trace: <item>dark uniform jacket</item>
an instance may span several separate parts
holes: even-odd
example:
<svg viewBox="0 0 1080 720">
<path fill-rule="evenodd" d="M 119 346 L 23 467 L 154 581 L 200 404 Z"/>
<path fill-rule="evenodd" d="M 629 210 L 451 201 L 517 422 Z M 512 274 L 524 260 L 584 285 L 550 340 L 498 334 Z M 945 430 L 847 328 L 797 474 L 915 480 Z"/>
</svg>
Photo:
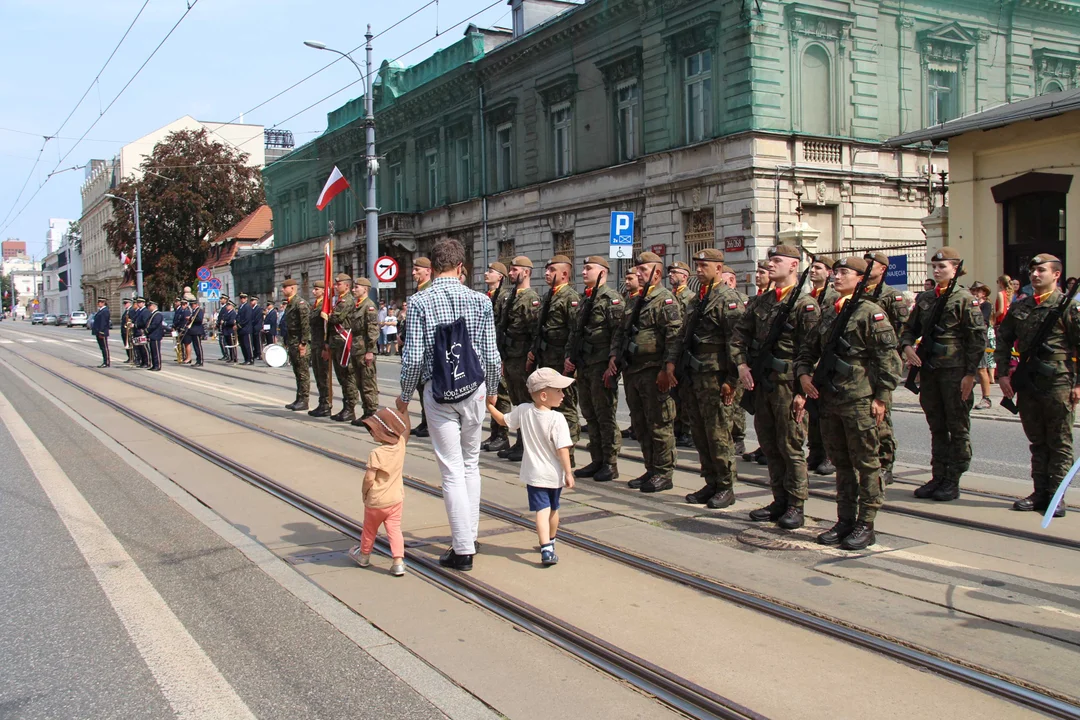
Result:
<svg viewBox="0 0 1080 720">
<path fill-rule="evenodd" d="M 734 386 L 738 379 L 737 365 L 733 360 L 732 340 L 737 323 L 746 310 L 746 306 L 735 291 L 718 280 L 714 287 L 703 287 L 688 303 L 684 324 L 684 332 L 676 344 L 676 356 L 681 357 L 685 352 L 690 354 L 686 367 L 690 373 L 720 372 L 722 380 Z M 699 315 L 693 337 L 689 337 L 690 326 Z"/>
<path fill-rule="evenodd" d="M 104 306 L 95 313 L 93 318 L 92 331 L 95 336 L 101 336 L 108 337 L 110 326 L 110 312 L 108 306 Z"/>
<path fill-rule="evenodd" d="M 578 322 L 574 325 L 569 343 L 571 349 L 580 345 L 580 357 L 570 359 L 581 366 L 607 364 L 612 350 L 612 341 L 616 328 L 621 325 L 624 319 L 626 303 L 616 290 L 606 285 L 600 285 L 595 288 L 586 289 L 586 294 L 582 304 Z"/>
<path fill-rule="evenodd" d="M 581 301 L 580 296 L 571 285 L 565 284 L 548 291 L 550 298 L 550 304 L 544 326 L 539 329 L 540 336 L 539 353 L 535 359 L 537 367 L 553 367 L 561 372 L 568 355 L 568 344 L 570 336 L 577 324 Z M 549 302 L 546 294 L 544 302 Z"/>
<path fill-rule="evenodd" d="M 268 326 L 265 332 L 272 336 L 279 335 L 279 319 L 277 309 L 270 309 L 266 314 L 264 320 L 263 325 Z"/>
<path fill-rule="evenodd" d="M 853 311 L 842 336 L 850 346 L 837 356 L 852 367 L 851 373 L 845 377 L 833 377 L 836 393 L 826 387 L 818 387 L 822 400 L 829 405 L 844 404 L 867 398 L 875 399 L 887 404 L 899 381 L 901 366 L 900 358 L 896 351 L 896 335 L 886 312 L 870 299 L 862 299 Z M 835 303 L 822 309 L 820 322 L 799 349 L 795 364 L 795 376 L 812 375 L 830 335 L 838 313 Z"/>
<path fill-rule="evenodd" d="M 123 310 L 120 319 L 121 336 L 126 343 L 129 331 L 126 326 L 128 321 L 134 322 L 134 314 L 132 306 L 129 306 Z"/>
<path fill-rule="evenodd" d="M 283 315 L 289 347 L 297 347 L 301 344 L 310 345 L 312 337 L 311 324 L 311 314 L 307 302 L 297 293 L 289 301 L 284 311 Z"/>
<path fill-rule="evenodd" d="M 507 307 L 508 316 L 506 324 L 504 351 L 504 358 L 521 358 L 526 356 L 530 351 L 537 332 L 539 316 L 541 311 L 541 301 L 538 294 L 531 287 L 527 289 L 520 289 L 514 299 L 513 304 Z"/>
<path fill-rule="evenodd" d="M 148 338 L 152 341 L 159 341 L 163 338 L 165 330 L 163 323 L 163 315 L 158 311 L 151 312 L 147 311 L 148 315 L 147 319 L 146 332 Z"/>
<path fill-rule="evenodd" d="M 1037 372 L 1032 374 L 1036 388 L 1046 391 L 1054 387 L 1080 387 L 1080 371 L 1075 360 L 1080 351 L 1080 305 L 1072 301 L 1060 321 L 1055 323 L 1047 339 L 1035 357 L 1053 370 L 1052 374 L 1043 375 Z M 1016 342 L 1019 353 L 1028 353 L 1045 316 L 1063 299 L 1061 289 L 1056 289 L 1040 303 L 1030 296 L 1016 301 L 1010 306 L 1006 316 L 996 328 L 996 347 L 994 355 L 997 367 L 996 374 L 998 378 L 1009 371 L 1011 348 Z"/>
<path fill-rule="evenodd" d="M 877 286 L 873 289 L 868 287 L 865 294 L 867 298 L 875 302 L 884 310 L 898 338 L 910 313 L 908 306 L 901 292 L 884 283 L 876 300 L 871 297 L 876 293 Z"/>
<path fill-rule="evenodd" d="M 237 313 L 236 309 L 230 310 L 226 309 L 222 310 L 220 323 L 222 332 L 229 334 L 234 334 L 236 329 L 237 319 Z"/>
<path fill-rule="evenodd" d="M 762 345 L 768 336 L 774 320 L 785 303 L 791 298 L 786 294 L 778 300 L 776 290 L 768 290 L 755 296 L 736 326 L 733 340 L 732 360 L 736 366 L 745 363 L 751 366 Z M 772 372 L 776 381 L 789 382 L 793 381 L 792 365 L 797 349 L 807 342 L 820 322 L 821 312 L 818 304 L 809 294 L 803 293 L 794 306 L 786 326 L 773 348 L 773 357 L 788 364 L 784 373 Z M 787 292 L 799 292 L 798 288 L 793 287 Z"/>
<path fill-rule="evenodd" d="M 369 296 L 360 301 L 352 317 L 352 325 L 353 337 L 352 354 L 359 357 L 367 353 L 376 351 L 379 335 L 378 308 Z"/>
<path fill-rule="evenodd" d="M 191 311 L 185 306 L 181 306 L 178 310 L 174 311 L 173 329 L 177 331 L 178 335 L 184 332 L 188 327 L 191 316 Z"/>
<path fill-rule="evenodd" d="M 624 373 L 637 373 L 649 368 L 658 369 L 667 362 L 677 363 L 677 345 L 683 329 L 682 313 L 677 301 L 670 291 L 656 284 L 648 290 L 636 326 L 630 327 L 635 305 L 640 299 L 635 297 L 625 311 L 624 320 L 617 329 L 612 341 L 611 355 L 617 355 L 628 337 L 631 358 L 627 367 L 623 368 Z"/>
<path fill-rule="evenodd" d="M 986 329 L 979 303 L 966 289 L 957 286 L 949 297 L 939 323 L 942 332 L 937 335 L 937 342 L 945 346 L 945 351 L 931 361 L 936 369 L 963 368 L 966 375 L 975 375 L 986 348 Z M 937 288 L 919 293 L 909 317 L 902 330 L 899 343 L 900 347 L 914 346 L 927 329 L 923 327 L 923 321 L 931 314 L 938 299 Z"/>
<path fill-rule="evenodd" d="M 150 310 L 146 307 L 143 308 L 136 311 L 134 319 L 134 329 L 136 337 L 146 335 L 147 325 L 150 318 Z"/>
<path fill-rule="evenodd" d="M 202 307 L 198 307 L 193 311 L 188 310 L 191 314 L 190 327 L 186 336 L 202 338 L 206 336 L 204 323 L 205 317 L 205 312 Z"/>
<path fill-rule="evenodd" d="M 182 313 L 186 308 L 182 305 L 176 305 L 172 308 L 173 316 L 171 330 L 178 331 L 183 328 L 182 319 Z"/>
<path fill-rule="evenodd" d="M 253 322 L 250 304 L 245 301 L 236 311 L 236 324 L 240 335 L 247 335 L 251 333 Z"/>
</svg>

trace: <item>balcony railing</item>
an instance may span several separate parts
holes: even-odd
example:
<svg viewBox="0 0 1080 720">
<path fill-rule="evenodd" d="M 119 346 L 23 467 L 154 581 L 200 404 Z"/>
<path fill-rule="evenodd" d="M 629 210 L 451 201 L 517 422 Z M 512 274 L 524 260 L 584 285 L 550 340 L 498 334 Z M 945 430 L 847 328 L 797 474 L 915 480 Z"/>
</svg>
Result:
<svg viewBox="0 0 1080 720">
<path fill-rule="evenodd" d="M 840 164 L 842 159 L 842 145 L 837 142 L 821 141 L 811 140 L 803 142 L 803 159 L 807 162 L 822 164 Z"/>
</svg>

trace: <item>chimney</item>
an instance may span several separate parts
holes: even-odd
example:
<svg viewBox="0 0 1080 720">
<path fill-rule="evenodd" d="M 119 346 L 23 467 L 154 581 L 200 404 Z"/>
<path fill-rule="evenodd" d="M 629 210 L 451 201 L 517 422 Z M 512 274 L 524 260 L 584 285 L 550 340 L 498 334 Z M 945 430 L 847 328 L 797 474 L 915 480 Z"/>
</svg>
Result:
<svg viewBox="0 0 1080 720">
<path fill-rule="evenodd" d="M 507 0 L 512 9 L 513 38 L 517 38 L 523 35 L 533 28 L 541 24 L 550 18 L 578 5 L 579 3 L 562 0 Z"/>
</svg>

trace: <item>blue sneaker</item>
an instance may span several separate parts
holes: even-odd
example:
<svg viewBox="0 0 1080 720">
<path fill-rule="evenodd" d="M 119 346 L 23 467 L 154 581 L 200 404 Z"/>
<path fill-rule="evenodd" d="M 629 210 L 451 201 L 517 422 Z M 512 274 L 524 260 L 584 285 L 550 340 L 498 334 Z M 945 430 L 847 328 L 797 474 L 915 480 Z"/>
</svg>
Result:
<svg viewBox="0 0 1080 720">
<path fill-rule="evenodd" d="M 544 566 L 551 566 L 558 563 L 558 558 L 553 549 L 545 548 L 541 550 L 541 561 Z"/>
</svg>

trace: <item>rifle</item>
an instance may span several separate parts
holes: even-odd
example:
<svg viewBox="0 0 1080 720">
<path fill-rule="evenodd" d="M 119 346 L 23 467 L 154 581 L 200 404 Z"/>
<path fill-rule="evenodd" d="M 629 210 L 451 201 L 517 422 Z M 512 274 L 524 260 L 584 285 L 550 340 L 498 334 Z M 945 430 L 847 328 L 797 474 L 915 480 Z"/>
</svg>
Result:
<svg viewBox="0 0 1080 720">
<path fill-rule="evenodd" d="M 546 344 L 543 341 L 543 333 L 550 311 L 551 305 L 555 292 L 553 287 L 547 295 L 539 319 L 537 332 L 530 352 L 534 359 L 532 364 L 533 368 L 540 367 L 540 354 Z"/>
<path fill-rule="evenodd" d="M 838 392 L 834 380 L 837 376 L 846 377 L 851 374 L 852 366 L 839 357 L 850 349 L 850 345 L 843 336 L 852 315 L 863 297 L 875 260 L 869 258 L 869 263 L 851 297 L 845 302 L 832 326 L 830 335 L 824 347 L 817 367 L 812 377 L 813 384 L 818 388 Z M 880 291 L 881 284 L 877 286 Z"/>
<path fill-rule="evenodd" d="M 1061 319 L 1072 302 L 1080 283 L 1080 278 L 1074 278 L 1066 286 L 1062 299 L 1046 316 L 1039 327 L 1028 350 L 1021 354 L 1017 366 L 1011 375 L 1011 381 L 1014 392 L 1030 391 L 1035 389 L 1034 379 L 1035 375 L 1050 377 L 1056 372 L 1050 364 L 1038 358 L 1038 353 L 1046 349 L 1045 344 L 1053 328 Z M 1003 398 L 999 404 L 1014 414 L 1018 414 L 1018 409 L 1013 399 Z"/>
<path fill-rule="evenodd" d="M 698 308 L 690 322 L 684 330 L 684 342 L 683 351 L 676 365 L 676 377 L 682 376 L 685 372 L 692 359 L 697 362 L 696 358 L 693 358 L 692 351 L 697 345 L 696 330 L 701 319 L 703 312 L 712 298 L 716 288 L 720 282 L 719 278 L 711 284 L 703 303 L 699 303 Z"/>
<path fill-rule="evenodd" d="M 643 308 L 647 300 L 647 289 L 643 288 L 632 312 L 623 337 L 621 346 L 615 357 L 617 372 L 612 378 L 612 387 L 617 379 L 623 368 L 628 364 L 635 353 L 637 347 L 631 338 L 636 335 L 638 322 Z"/>
<path fill-rule="evenodd" d="M 519 287 L 515 285 L 511 298 L 507 302 L 502 309 L 502 314 L 500 315 L 496 338 L 497 346 L 501 356 L 505 356 L 506 334 L 511 310 L 516 300 L 517 295 L 519 291 Z"/>
<path fill-rule="evenodd" d="M 927 320 L 923 325 L 923 331 L 922 338 L 917 349 L 917 354 L 921 361 L 921 366 L 910 368 L 904 386 L 915 394 L 919 394 L 920 388 L 916 380 L 922 368 L 934 369 L 933 359 L 946 351 L 945 346 L 937 342 L 937 337 L 945 330 L 939 326 L 947 301 L 955 289 L 963 267 L 963 260 L 956 266 L 956 273 L 945 290 L 939 297 Z"/>
<path fill-rule="evenodd" d="M 795 329 L 788 320 L 798 300 L 800 290 L 807 278 L 815 256 L 807 252 L 810 261 L 797 282 L 790 291 L 787 299 L 774 319 L 768 334 L 763 342 L 750 348 L 758 351 L 750 367 L 755 386 L 754 390 L 744 389 L 740 405 L 751 415 L 755 413 L 754 394 L 759 386 L 767 392 L 776 390 L 776 384 L 768 377 L 771 372 L 784 373 L 788 368 L 788 362 L 775 358 L 773 354 L 777 342 L 783 333 Z"/>
<path fill-rule="evenodd" d="M 580 367 L 582 360 L 582 356 L 584 341 L 584 334 L 585 326 L 594 306 L 596 295 L 605 277 L 606 273 L 598 278 L 597 283 L 592 292 L 585 300 L 582 306 L 578 321 L 577 333 L 575 337 L 575 341 L 569 349 L 569 358 L 572 364 L 576 367 Z"/>
</svg>

